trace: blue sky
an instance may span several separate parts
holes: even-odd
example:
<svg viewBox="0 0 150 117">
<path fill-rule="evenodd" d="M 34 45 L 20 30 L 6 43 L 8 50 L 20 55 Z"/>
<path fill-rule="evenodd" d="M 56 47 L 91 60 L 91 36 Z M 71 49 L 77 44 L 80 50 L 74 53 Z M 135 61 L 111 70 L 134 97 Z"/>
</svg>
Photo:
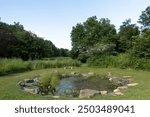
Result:
<svg viewBox="0 0 150 117">
<path fill-rule="evenodd" d="M 141 11 L 145 10 L 146 7 L 150 5 L 150 1 L 148 0 L 0 0 L 0 13 L 1 21 L 11 24 L 13 24 L 13 22 L 19 22 L 23 25 L 26 30 L 29 30 L 35 33 L 39 36 L 52 41 L 57 47 L 62 48 L 66 48 L 71 49 L 71 46 L 70 33 L 72 29 L 72 26 L 74 26 L 78 23 L 82 23 L 83 22 L 89 17 L 93 16 L 97 16 L 98 19 L 103 18 L 108 18 L 112 21 L 110 22 L 115 25 L 117 30 L 124 20 L 130 18 L 132 19 L 132 23 L 137 23 L 137 21 L 140 15 L 141 15 Z"/>
</svg>

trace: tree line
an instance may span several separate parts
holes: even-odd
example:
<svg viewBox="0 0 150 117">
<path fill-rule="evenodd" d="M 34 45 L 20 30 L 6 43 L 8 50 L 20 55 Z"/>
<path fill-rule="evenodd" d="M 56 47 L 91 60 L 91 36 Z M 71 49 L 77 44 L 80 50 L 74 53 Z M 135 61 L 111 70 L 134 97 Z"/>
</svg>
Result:
<svg viewBox="0 0 150 117">
<path fill-rule="evenodd" d="M 73 59 L 74 58 L 79 59 L 80 61 L 85 63 L 89 57 L 98 56 L 104 55 L 107 56 L 113 55 L 111 56 L 116 56 L 123 53 L 129 53 L 129 54 L 138 58 L 144 58 L 149 59 L 150 57 L 150 6 L 148 6 L 141 14 L 138 21 L 136 21 L 142 25 L 143 26 L 139 27 L 138 28 L 137 24 L 132 24 L 130 19 L 125 20 L 120 27 L 118 31 L 115 29 L 115 25 L 111 24 L 109 19 L 105 18 L 101 18 L 99 21 L 96 16 L 89 17 L 85 22 L 81 23 L 77 23 L 75 27 L 74 25 L 71 32 L 72 47 L 71 54 Z"/>
<path fill-rule="evenodd" d="M 30 31 L 25 30 L 23 26 L 18 22 L 13 22 L 15 23 L 11 25 L 0 21 L 0 58 L 21 58 L 24 60 L 32 60 L 45 58 L 52 57 L 64 56 L 64 57 L 68 56 L 69 52 L 69 50 L 61 48 L 60 49 L 55 46 L 50 40 L 45 40 L 41 37 L 39 37 L 35 34 Z"/>
</svg>

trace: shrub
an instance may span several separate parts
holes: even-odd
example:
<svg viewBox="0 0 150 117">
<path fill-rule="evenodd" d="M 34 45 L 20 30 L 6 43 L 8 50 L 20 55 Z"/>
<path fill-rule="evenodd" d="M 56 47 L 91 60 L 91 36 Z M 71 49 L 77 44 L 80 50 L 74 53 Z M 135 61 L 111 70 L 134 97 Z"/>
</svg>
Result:
<svg viewBox="0 0 150 117">
<path fill-rule="evenodd" d="M 117 64 L 115 59 L 117 59 L 113 56 L 108 56 L 104 55 L 102 56 L 98 56 L 90 57 L 87 61 L 87 62 L 89 66 L 93 66 L 106 67 L 116 67 L 116 63 Z"/>
<path fill-rule="evenodd" d="M 88 66 L 93 66 L 104 67 L 104 68 L 109 67 L 113 67 L 124 68 L 122 69 L 127 68 L 139 69 L 146 70 L 150 70 L 150 60 L 145 58 L 140 58 L 142 59 L 132 56 L 132 55 L 128 53 L 123 53 L 125 54 L 120 54 L 117 56 L 98 56 L 90 57 L 87 62 Z"/>
</svg>

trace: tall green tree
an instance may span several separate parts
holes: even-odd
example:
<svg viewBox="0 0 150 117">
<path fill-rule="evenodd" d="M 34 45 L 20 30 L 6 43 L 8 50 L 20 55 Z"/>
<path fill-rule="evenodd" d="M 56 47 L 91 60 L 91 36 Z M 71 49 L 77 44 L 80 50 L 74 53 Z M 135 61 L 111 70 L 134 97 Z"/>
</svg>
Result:
<svg viewBox="0 0 150 117">
<path fill-rule="evenodd" d="M 85 61 L 87 60 L 82 60 L 82 58 L 88 58 L 89 54 L 91 54 L 92 51 L 90 50 L 96 47 L 98 49 L 96 45 L 98 44 L 96 43 L 105 44 L 103 45 L 112 43 L 115 44 L 116 40 L 116 30 L 114 25 L 110 24 L 110 20 L 106 18 L 101 18 L 99 21 L 96 16 L 92 16 L 94 17 L 89 17 L 85 22 L 78 24 L 72 28 L 71 36 L 72 44 L 72 54 L 74 55 L 74 59 L 75 57 L 78 58 L 78 56 L 81 61 Z"/>
<path fill-rule="evenodd" d="M 140 32 L 138 26 L 135 25 L 137 24 L 131 24 L 131 19 L 127 19 L 127 20 L 123 22 L 123 23 L 120 27 L 120 29 L 118 35 L 119 37 L 117 43 L 117 50 L 119 53 L 128 51 L 128 50 L 132 48 L 134 40 L 134 38 L 132 37 L 139 35 Z"/>
<path fill-rule="evenodd" d="M 149 60 L 150 56 L 150 29 L 149 29 L 145 30 L 145 31 L 140 34 L 142 35 L 140 35 L 134 38 L 136 38 L 136 39 L 134 43 L 133 50 L 134 56 L 136 56 L 140 58 L 148 58 Z"/>
</svg>

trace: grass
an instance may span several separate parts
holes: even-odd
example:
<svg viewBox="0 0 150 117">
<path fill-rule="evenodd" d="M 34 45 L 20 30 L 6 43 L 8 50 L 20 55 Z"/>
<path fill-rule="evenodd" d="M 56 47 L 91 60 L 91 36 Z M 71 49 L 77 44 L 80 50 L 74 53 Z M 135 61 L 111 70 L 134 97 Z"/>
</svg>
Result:
<svg viewBox="0 0 150 117">
<path fill-rule="evenodd" d="M 150 98 L 150 76 L 150 72 L 147 71 L 127 69 L 111 68 L 91 68 L 84 66 L 80 67 L 78 67 L 71 70 L 72 69 L 67 69 L 65 70 L 61 68 L 54 68 L 30 71 L 22 73 L 13 74 L 5 76 L 0 76 L 0 99 L 3 100 L 50 100 L 55 99 L 49 96 L 43 96 L 31 94 L 23 91 L 17 86 L 17 83 L 21 80 L 32 77 L 36 75 L 38 75 L 43 76 L 49 72 L 53 72 L 53 71 L 57 70 L 63 73 L 69 73 L 73 71 L 78 72 L 82 72 L 84 73 L 89 72 L 93 72 L 102 75 L 106 74 L 108 72 L 112 72 L 113 75 L 118 76 L 132 76 L 132 77 L 134 81 L 139 83 L 139 85 L 134 87 L 129 88 L 123 93 L 126 95 L 122 96 L 97 96 L 93 98 L 89 98 L 91 99 L 100 100 L 149 100 Z M 59 98 L 62 99 L 70 99 L 72 98 L 64 97 Z"/>
<path fill-rule="evenodd" d="M 20 59 L 0 59 L 0 76 L 3 75 L 9 74 L 12 73 L 16 73 L 25 71 L 36 70 L 40 69 L 53 68 L 57 68 L 70 67 L 68 66 L 75 67 L 73 66 L 78 67 L 82 64 L 80 62 L 76 60 L 72 60 L 71 58 L 52 58 L 55 60 L 41 60 L 27 61 L 23 61 Z"/>
</svg>

